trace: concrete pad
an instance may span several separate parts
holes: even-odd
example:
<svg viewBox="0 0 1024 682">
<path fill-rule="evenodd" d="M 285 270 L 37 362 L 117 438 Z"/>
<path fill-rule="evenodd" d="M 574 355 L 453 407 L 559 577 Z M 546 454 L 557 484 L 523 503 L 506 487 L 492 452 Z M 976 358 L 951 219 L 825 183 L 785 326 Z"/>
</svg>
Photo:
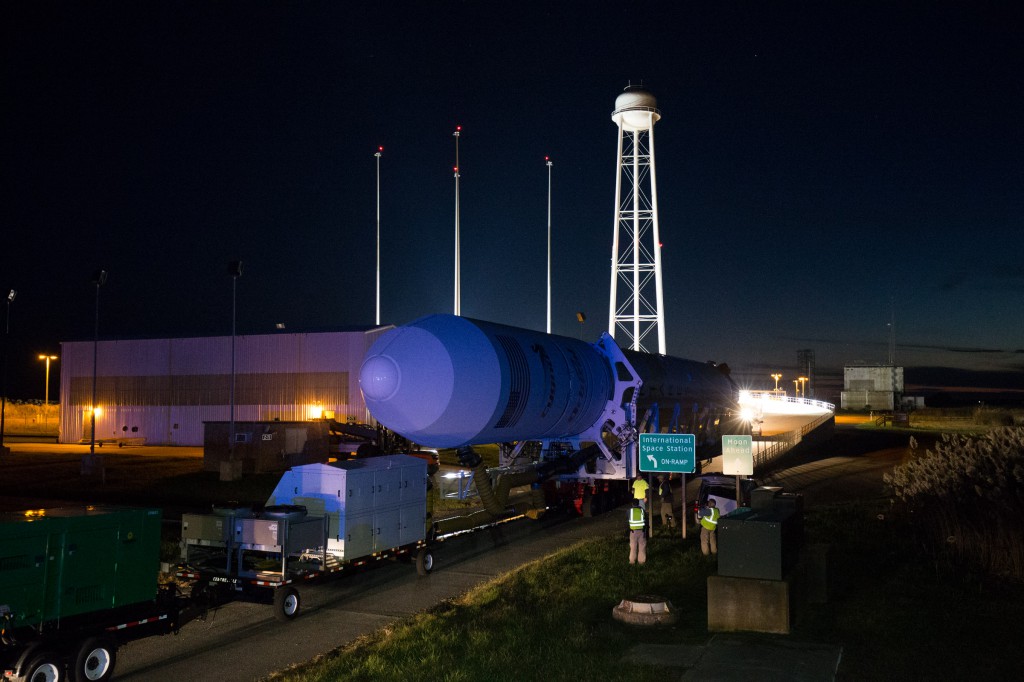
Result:
<svg viewBox="0 0 1024 682">
<path fill-rule="evenodd" d="M 704 653 L 706 647 L 701 646 L 678 644 L 637 644 L 630 649 L 624 660 L 627 665 L 638 664 L 644 664 L 665 667 L 672 667 L 689 668 L 695 665 Z"/>
<path fill-rule="evenodd" d="M 748 682 L 753 679 L 763 682 L 830 682 L 835 680 L 842 653 L 842 646 L 800 642 L 780 637 L 729 634 L 712 636 L 703 655 L 680 679 L 684 682 L 714 680 L 718 682 Z"/>
</svg>

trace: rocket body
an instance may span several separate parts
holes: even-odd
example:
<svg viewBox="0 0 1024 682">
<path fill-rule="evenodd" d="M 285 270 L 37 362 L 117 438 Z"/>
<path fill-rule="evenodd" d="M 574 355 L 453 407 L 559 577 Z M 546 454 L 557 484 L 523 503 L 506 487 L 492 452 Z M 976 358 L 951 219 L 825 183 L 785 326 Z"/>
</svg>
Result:
<svg viewBox="0 0 1024 682">
<path fill-rule="evenodd" d="M 369 350 L 360 372 L 360 384 L 368 410 L 381 424 L 414 442 L 431 447 L 445 448 L 463 445 L 572 437 L 590 429 L 599 422 L 613 396 L 615 385 L 611 364 L 594 346 L 574 339 L 449 315 L 433 315 L 384 333 Z"/>
</svg>

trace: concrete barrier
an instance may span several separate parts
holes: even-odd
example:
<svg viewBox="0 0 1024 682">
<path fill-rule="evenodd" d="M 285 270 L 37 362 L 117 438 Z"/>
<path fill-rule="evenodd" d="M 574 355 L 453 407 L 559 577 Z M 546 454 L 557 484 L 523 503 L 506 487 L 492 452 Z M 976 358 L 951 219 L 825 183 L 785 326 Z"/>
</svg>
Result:
<svg viewBox="0 0 1024 682">
<path fill-rule="evenodd" d="M 791 596 L 791 580 L 765 580 L 724 576 L 709 576 L 707 582 L 708 604 L 708 630 L 714 632 L 728 632 L 745 631 L 782 634 L 790 634 Z"/>
</svg>

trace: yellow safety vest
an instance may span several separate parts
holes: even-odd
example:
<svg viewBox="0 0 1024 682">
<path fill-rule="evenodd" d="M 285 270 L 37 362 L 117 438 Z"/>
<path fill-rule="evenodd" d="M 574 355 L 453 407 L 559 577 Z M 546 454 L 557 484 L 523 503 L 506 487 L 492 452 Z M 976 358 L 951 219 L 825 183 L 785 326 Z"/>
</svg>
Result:
<svg viewBox="0 0 1024 682">
<path fill-rule="evenodd" d="M 633 507 L 630 509 L 629 522 L 629 528 L 632 530 L 641 530 L 645 528 L 644 509 L 637 507 Z"/>
<path fill-rule="evenodd" d="M 711 514 L 710 516 L 701 516 L 701 525 L 708 530 L 716 530 L 720 513 L 716 506 L 715 508 L 710 508 Z"/>
</svg>

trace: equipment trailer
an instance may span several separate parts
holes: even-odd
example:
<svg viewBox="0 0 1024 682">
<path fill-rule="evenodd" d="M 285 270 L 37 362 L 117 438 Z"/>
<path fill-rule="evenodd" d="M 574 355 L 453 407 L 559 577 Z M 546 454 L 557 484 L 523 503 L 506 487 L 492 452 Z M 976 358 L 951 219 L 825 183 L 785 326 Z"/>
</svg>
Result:
<svg viewBox="0 0 1024 682">
<path fill-rule="evenodd" d="M 113 676 L 118 646 L 133 639 L 176 631 L 181 610 L 173 587 L 162 589 L 158 584 L 161 512 L 155 509 L 130 509 L 88 506 L 0 514 L 0 674 L 5 681 L 52 682 L 69 678 L 76 681 L 101 682 Z"/>
<path fill-rule="evenodd" d="M 182 518 L 183 560 L 175 575 L 181 580 L 191 582 L 193 600 L 213 605 L 239 597 L 273 602 L 275 617 L 286 622 L 298 615 L 302 600 L 297 586 L 390 558 L 413 559 L 421 576 L 432 571 L 433 557 L 427 545 L 427 461 L 404 454 L 326 464 L 313 464 L 294 467 L 285 472 L 261 513 L 250 507 L 216 507 L 213 514 L 184 514 Z"/>
</svg>

